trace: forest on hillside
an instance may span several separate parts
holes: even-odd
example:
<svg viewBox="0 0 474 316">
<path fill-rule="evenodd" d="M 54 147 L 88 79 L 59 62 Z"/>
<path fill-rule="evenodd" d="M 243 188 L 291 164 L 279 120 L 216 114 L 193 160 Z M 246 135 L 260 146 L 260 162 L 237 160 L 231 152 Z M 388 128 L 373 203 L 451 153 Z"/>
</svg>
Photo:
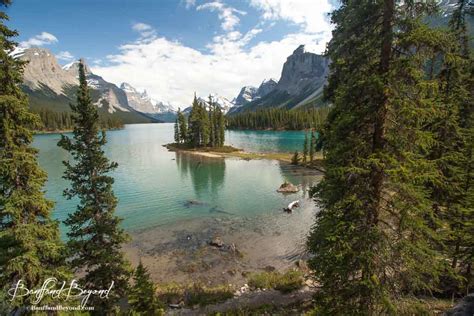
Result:
<svg viewBox="0 0 474 316">
<path fill-rule="evenodd" d="M 58 112 L 47 109 L 42 108 L 34 111 L 33 112 L 38 114 L 40 119 L 41 119 L 42 125 L 34 129 L 37 131 L 40 132 L 51 132 L 66 131 L 70 131 L 74 128 L 73 115 L 71 112 Z M 110 116 L 108 117 L 99 117 L 99 123 L 100 127 L 106 129 L 114 129 L 123 128 L 124 124 L 119 118 Z"/>
<path fill-rule="evenodd" d="M 315 128 L 320 129 L 322 126 L 330 110 L 330 107 L 325 107 L 302 110 L 298 110 L 278 109 L 272 108 L 227 115 L 227 127 L 230 129 L 247 129 L 262 130 L 266 129 L 279 130 L 301 130 Z"/>
</svg>

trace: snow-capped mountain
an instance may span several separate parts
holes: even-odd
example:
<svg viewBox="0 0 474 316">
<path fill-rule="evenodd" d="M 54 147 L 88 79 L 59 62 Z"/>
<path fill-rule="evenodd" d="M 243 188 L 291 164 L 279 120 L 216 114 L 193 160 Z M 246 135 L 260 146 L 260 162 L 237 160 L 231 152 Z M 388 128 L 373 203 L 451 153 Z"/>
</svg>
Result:
<svg viewBox="0 0 474 316">
<path fill-rule="evenodd" d="M 250 102 L 254 100 L 257 96 L 257 88 L 252 86 L 244 86 L 240 91 L 236 98 L 235 97 L 233 101 L 234 105 L 242 105 Z"/>
<path fill-rule="evenodd" d="M 244 86 L 240 91 L 237 97 L 233 101 L 233 107 L 229 111 L 230 114 L 236 111 L 241 107 L 249 103 L 259 99 L 265 96 L 274 90 L 278 83 L 275 79 L 269 78 L 271 79 L 266 79 L 262 81 L 262 82 L 258 88 L 251 86 Z"/>
<path fill-rule="evenodd" d="M 41 48 L 31 48 L 29 49 L 18 49 L 13 52 L 12 55 L 28 62 L 24 70 L 24 84 L 33 90 L 37 90 L 43 87 L 48 87 L 53 92 L 58 95 L 65 95 L 64 88 L 68 86 L 78 85 L 78 81 L 76 76 L 62 69 L 55 57 L 49 50 Z"/>
<path fill-rule="evenodd" d="M 30 105 L 33 107 L 47 107 L 54 111 L 60 112 L 69 111 L 69 103 L 74 100 L 74 96 L 78 82 L 78 70 L 79 60 L 61 67 L 57 61 L 56 57 L 48 49 L 35 47 L 26 49 L 16 49 L 12 54 L 14 57 L 19 58 L 28 62 L 24 70 L 24 89 L 26 93 L 30 95 Z M 150 118 L 141 115 L 129 106 L 125 92 L 113 84 L 106 81 L 101 77 L 92 73 L 89 67 L 85 64 L 86 75 L 93 99 L 94 103 L 103 110 L 101 115 L 120 113 L 121 118 L 126 122 L 143 122 L 150 121 Z"/>
<path fill-rule="evenodd" d="M 234 104 L 226 98 L 217 94 L 218 93 L 211 93 L 210 96 L 212 100 L 222 111 L 225 115 L 234 105 Z M 206 98 L 198 97 L 198 101 L 202 104 L 203 102 L 207 107 L 209 104 L 209 97 Z"/>
<path fill-rule="evenodd" d="M 168 122 L 174 121 L 176 116 L 176 112 L 170 104 L 160 101 L 153 100 L 147 93 L 145 89 L 141 92 L 128 83 L 123 82 L 120 87 L 126 94 L 128 99 L 129 105 L 137 111 L 141 112 L 154 117 L 161 120 Z"/>
<path fill-rule="evenodd" d="M 211 93 L 210 95 L 213 101 L 221 110 L 226 115 L 229 111 L 234 105 L 234 103 L 230 101 L 226 98 L 221 96 L 216 93 Z M 209 97 L 205 98 L 201 97 L 198 97 L 197 99 L 199 103 L 203 105 L 208 109 L 209 109 Z M 193 106 L 190 106 L 181 111 L 186 116 L 190 114 L 192 107 Z"/>
</svg>

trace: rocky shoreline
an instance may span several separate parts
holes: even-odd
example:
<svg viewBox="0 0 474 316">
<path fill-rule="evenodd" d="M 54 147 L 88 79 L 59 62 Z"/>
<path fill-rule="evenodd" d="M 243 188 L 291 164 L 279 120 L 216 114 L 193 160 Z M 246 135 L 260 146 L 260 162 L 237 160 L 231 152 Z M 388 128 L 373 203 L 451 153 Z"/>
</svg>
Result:
<svg viewBox="0 0 474 316">
<path fill-rule="evenodd" d="M 172 225 L 167 225 L 132 233 L 132 242 L 126 245 L 125 251 L 134 266 L 140 259 L 148 268 L 154 281 L 160 284 L 167 283 L 188 283 L 192 280 L 211 285 L 232 284 L 238 286 L 243 286 L 249 273 L 270 270 L 283 271 L 295 267 L 298 260 L 307 258 L 305 246 L 306 236 L 310 228 L 314 215 L 317 209 L 311 200 L 302 203 L 301 207 L 293 214 L 287 214 L 279 210 L 274 213 L 258 216 L 251 218 L 234 216 L 226 214 L 219 214 L 215 217 L 184 220 Z"/>
</svg>

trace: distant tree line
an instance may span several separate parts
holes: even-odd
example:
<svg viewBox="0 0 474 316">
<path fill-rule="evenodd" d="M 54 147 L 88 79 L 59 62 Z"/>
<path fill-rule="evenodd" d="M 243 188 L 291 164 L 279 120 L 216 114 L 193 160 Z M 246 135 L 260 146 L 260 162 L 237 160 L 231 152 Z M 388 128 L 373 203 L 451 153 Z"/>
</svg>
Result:
<svg viewBox="0 0 474 316">
<path fill-rule="evenodd" d="M 194 147 L 220 147 L 224 146 L 225 136 L 225 117 L 218 105 L 213 100 L 210 95 L 207 106 L 204 102 L 199 102 L 195 96 L 190 114 L 187 120 L 183 114 L 179 109 L 174 128 L 174 135 L 175 143 L 182 144 Z"/>
<path fill-rule="evenodd" d="M 321 126 L 325 120 L 329 111 L 329 107 L 324 107 L 322 108 L 317 108 L 302 110 L 274 109 L 265 109 L 252 112 L 248 111 L 240 114 L 231 115 L 227 115 L 228 129 L 263 129 L 286 130 L 302 130 Z"/>
<path fill-rule="evenodd" d="M 37 127 L 36 130 L 43 131 L 59 131 L 72 130 L 74 126 L 71 112 L 59 112 L 50 110 L 48 109 L 42 108 L 36 111 L 39 116 L 44 126 Z M 101 128 L 110 129 L 123 128 L 123 122 L 119 118 L 111 117 L 103 117 L 99 119 L 99 125 Z"/>
</svg>

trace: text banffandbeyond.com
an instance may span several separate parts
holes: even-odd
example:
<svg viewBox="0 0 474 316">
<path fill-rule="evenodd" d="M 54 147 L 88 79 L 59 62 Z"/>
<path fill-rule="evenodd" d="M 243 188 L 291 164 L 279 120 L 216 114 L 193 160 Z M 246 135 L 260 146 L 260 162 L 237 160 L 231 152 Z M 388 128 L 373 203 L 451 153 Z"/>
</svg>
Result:
<svg viewBox="0 0 474 316">
<path fill-rule="evenodd" d="M 90 311 L 94 310 L 94 306 L 83 306 L 79 305 L 75 306 L 65 306 L 61 305 L 51 306 L 47 305 L 41 306 L 32 305 L 28 307 L 28 310 L 33 311 Z"/>
</svg>

